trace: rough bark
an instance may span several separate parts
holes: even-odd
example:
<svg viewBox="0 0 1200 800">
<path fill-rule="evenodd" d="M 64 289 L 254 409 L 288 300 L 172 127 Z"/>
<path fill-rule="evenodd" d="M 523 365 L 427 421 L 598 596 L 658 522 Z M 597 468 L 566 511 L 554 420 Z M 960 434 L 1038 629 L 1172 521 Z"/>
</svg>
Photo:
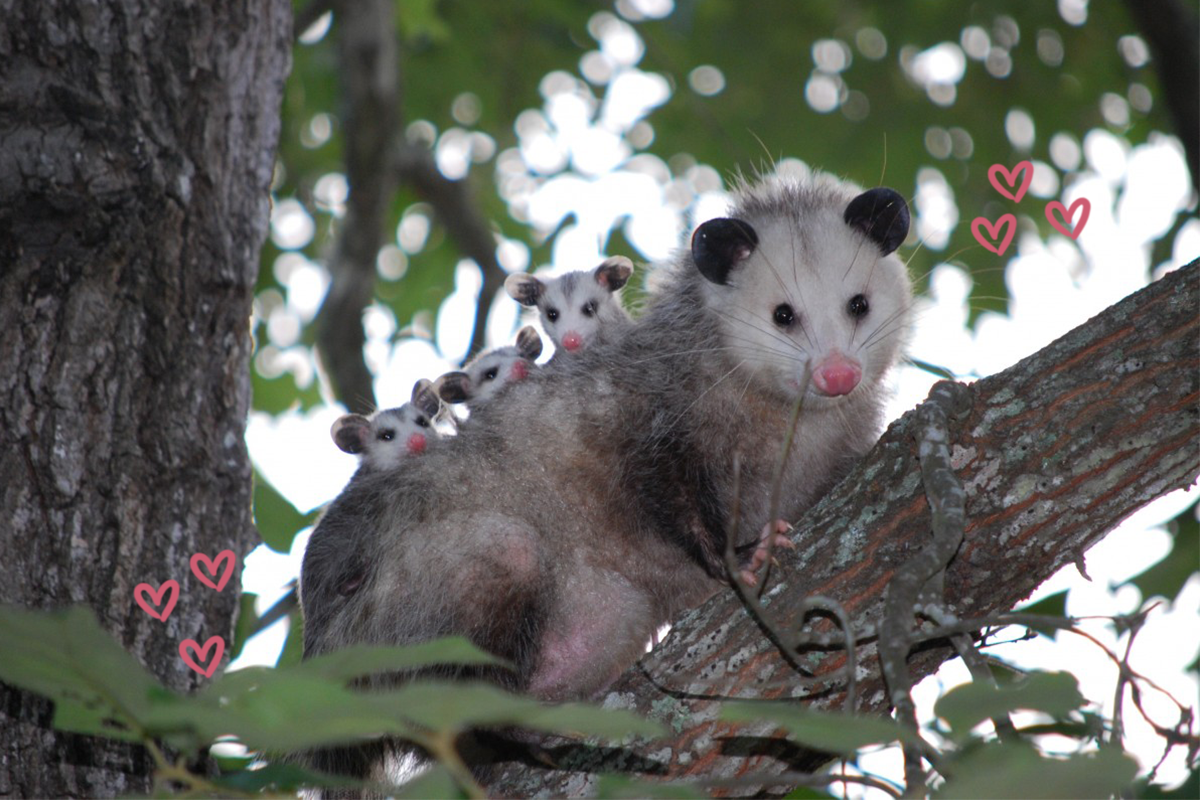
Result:
<svg viewBox="0 0 1200 800">
<path fill-rule="evenodd" d="M 968 417 L 950 424 L 952 462 L 967 491 L 967 525 L 963 543 L 945 578 L 946 599 L 960 618 L 1012 609 L 1057 569 L 1074 561 L 1132 511 L 1169 491 L 1192 483 L 1200 472 L 1200 262 L 1194 262 L 1109 309 L 1014 367 L 972 385 L 973 407 Z M 593 791 L 596 772 L 631 770 L 694 781 L 741 780 L 737 794 L 785 792 L 786 786 L 765 787 L 754 780 L 820 765 L 826 757 L 785 744 L 768 723 L 737 725 L 716 720 L 721 698 L 803 698 L 819 708 L 841 708 L 848 688 L 842 680 L 804 688 L 797 675 L 833 675 L 845 662 L 844 652 L 815 650 L 799 667 L 786 661 L 731 591 L 722 593 L 678 622 L 667 640 L 620 679 L 604 699 L 605 706 L 633 708 L 666 724 L 676 735 L 625 750 L 598 750 L 563 744 L 553 751 L 564 769 L 554 772 L 515 766 L 506 769 L 491 788 L 504 796 L 576 796 Z M 795 552 L 779 552 L 780 566 L 764 600 L 773 627 L 798 626 L 796 611 L 806 596 L 819 595 L 839 601 L 859 628 L 881 622 L 886 589 L 895 570 L 930 539 L 928 506 L 921 485 L 916 446 L 917 414 L 910 412 L 892 424 L 866 460 L 798 523 Z M 859 649 L 857 709 L 868 714 L 889 711 L 873 639 Z M 915 677 L 926 675 L 955 654 L 949 646 L 925 649 L 909 659 Z"/>
<path fill-rule="evenodd" d="M 218 594 L 190 575 L 189 556 L 232 549 L 240 559 L 256 542 L 250 511 L 251 472 L 243 434 L 249 404 L 250 304 L 268 212 L 268 194 L 290 38 L 290 8 L 286 0 L 153 2 L 146 0 L 0 2 L 0 425 L 0 546 L 5 569 L 0 601 L 39 609 L 87 603 L 121 644 L 174 690 L 194 689 L 202 680 L 178 657 L 181 640 L 231 636 L 240 582 L 235 579 Z M 142 749 L 90 737 L 58 735 L 50 727 L 50 703 L 0 685 L 0 796 L 110 796 L 149 792 L 149 760 Z M 165 624 L 148 616 L 134 602 L 134 587 L 144 581 L 156 587 L 171 578 L 182 586 L 177 605 Z"/>
</svg>

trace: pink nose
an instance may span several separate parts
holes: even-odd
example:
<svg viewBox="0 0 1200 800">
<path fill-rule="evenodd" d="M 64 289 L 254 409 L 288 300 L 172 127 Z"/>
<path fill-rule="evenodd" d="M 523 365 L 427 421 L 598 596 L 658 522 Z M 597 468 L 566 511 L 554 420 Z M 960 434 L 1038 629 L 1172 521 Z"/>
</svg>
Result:
<svg viewBox="0 0 1200 800">
<path fill-rule="evenodd" d="M 817 388 L 822 394 L 832 397 L 845 395 L 851 392 L 860 382 L 862 373 L 861 366 L 856 362 L 840 354 L 836 353 L 827 358 L 818 365 L 814 371 L 812 379 Z"/>
<path fill-rule="evenodd" d="M 564 335 L 562 342 L 563 348 L 570 352 L 573 352 L 579 349 L 583 345 L 582 337 L 577 333 L 572 331 Z"/>
<path fill-rule="evenodd" d="M 407 449 L 410 454 L 419 454 L 425 451 L 426 445 L 426 437 L 420 433 L 412 433 L 407 441 Z"/>
<path fill-rule="evenodd" d="M 510 376 L 512 380 L 517 381 L 525 379 L 529 373 L 528 366 L 524 360 L 518 360 L 511 366 Z"/>
</svg>

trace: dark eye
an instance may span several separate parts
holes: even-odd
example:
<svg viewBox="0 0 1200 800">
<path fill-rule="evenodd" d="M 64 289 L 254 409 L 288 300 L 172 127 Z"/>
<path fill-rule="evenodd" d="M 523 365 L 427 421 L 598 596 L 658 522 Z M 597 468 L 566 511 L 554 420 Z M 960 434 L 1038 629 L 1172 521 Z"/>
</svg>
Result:
<svg viewBox="0 0 1200 800">
<path fill-rule="evenodd" d="M 423 416 L 418 416 L 415 421 L 417 425 L 423 428 L 429 427 L 429 421 Z"/>
<path fill-rule="evenodd" d="M 392 429 L 381 429 L 377 435 L 377 439 L 384 441 L 392 441 L 395 436 L 395 431 Z"/>
<path fill-rule="evenodd" d="M 593 301 L 589 301 L 583 305 L 581 310 L 585 317 L 591 317 L 595 314 L 597 307 L 596 303 Z"/>
<path fill-rule="evenodd" d="M 498 373 L 498 367 L 494 367 L 484 372 L 484 379 L 489 381 L 495 379 Z"/>
<path fill-rule="evenodd" d="M 773 316 L 773 320 L 776 325 L 782 328 L 789 328 L 795 323 L 795 315 L 791 306 L 785 303 L 777 306 L 774 311 Z"/>
<path fill-rule="evenodd" d="M 554 308 L 550 308 L 546 310 L 546 315 L 547 319 L 551 322 L 556 322 L 559 316 L 559 311 Z"/>
<path fill-rule="evenodd" d="M 869 311 L 869 304 L 867 299 L 863 294 L 858 294 L 851 298 L 848 303 L 847 308 L 848 313 L 853 317 L 860 318 L 866 315 Z"/>
</svg>

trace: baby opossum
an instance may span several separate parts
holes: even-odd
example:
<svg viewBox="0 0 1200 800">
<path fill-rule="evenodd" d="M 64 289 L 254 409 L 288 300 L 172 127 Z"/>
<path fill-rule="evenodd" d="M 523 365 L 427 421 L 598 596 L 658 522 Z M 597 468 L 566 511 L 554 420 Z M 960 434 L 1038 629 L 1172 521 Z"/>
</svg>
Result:
<svg viewBox="0 0 1200 800">
<path fill-rule="evenodd" d="M 532 326 L 525 326 L 518 332 L 516 344 L 498 348 L 482 353 L 465 365 L 464 370 L 447 373 L 434 381 L 433 388 L 443 401 L 450 403 L 465 403 L 470 408 L 476 408 L 479 404 L 487 402 L 512 382 L 524 380 L 534 368 L 534 362 L 542 351 L 541 338 Z"/>
<path fill-rule="evenodd" d="M 414 386 L 410 402 L 398 407 L 378 411 L 369 417 L 357 414 L 348 414 L 338 418 L 330 430 L 335 443 L 342 451 L 360 456 L 360 472 L 389 469 L 398 465 L 408 456 L 424 453 L 430 437 L 440 437 L 433 424 L 444 409 L 431 381 L 422 378 Z"/>
<path fill-rule="evenodd" d="M 593 270 L 570 272 L 556 278 L 543 281 L 531 275 L 522 273 L 509 275 L 504 283 L 508 294 L 523 305 L 537 308 L 544 328 L 556 347 L 566 352 L 573 353 L 602 341 L 625 329 L 631 320 L 615 294 L 628 282 L 633 270 L 633 262 L 622 256 L 613 256 Z"/>
<path fill-rule="evenodd" d="M 897 360 L 909 319 L 911 291 L 905 267 L 893 253 L 908 233 L 909 213 L 902 196 L 889 189 L 861 190 L 828 176 L 816 175 L 802 182 L 775 179 L 737 190 L 729 217 L 703 222 L 639 320 L 617 342 L 598 342 L 570 358 L 556 359 L 478 409 L 480 421 L 403 470 L 366 474 L 335 500 L 307 546 L 302 573 L 306 657 L 359 643 L 399 644 L 459 633 L 516 666 L 497 681 L 546 700 L 593 697 L 640 657 L 654 630 L 720 589 L 728 577 L 722 556 L 729 535 L 745 553 L 778 518 L 794 520 L 871 447 L 881 430 L 885 374 Z M 803 401 L 785 468 L 776 476 L 792 410 Z M 361 773 L 360 760 L 324 766 Z M 777 509 L 770 500 L 776 479 L 781 485 Z"/>
</svg>

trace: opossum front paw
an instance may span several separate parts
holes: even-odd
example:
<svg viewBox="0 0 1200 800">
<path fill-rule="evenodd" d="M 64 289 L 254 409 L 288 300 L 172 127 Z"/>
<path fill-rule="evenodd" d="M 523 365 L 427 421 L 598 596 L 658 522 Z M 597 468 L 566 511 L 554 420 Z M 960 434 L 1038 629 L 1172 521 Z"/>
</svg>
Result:
<svg viewBox="0 0 1200 800">
<path fill-rule="evenodd" d="M 756 572 L 764 566 L 775 548 L 781 548 L 794 549 L 795 545 L 786 534 L 792 531 L 792 526 L 784 520 L 778 519 L 764 527 L 758 543 L 747 565 L 740 570 L 739 577 L 746 586 L 757 586 L 758 580 Z"/>
</svg>

